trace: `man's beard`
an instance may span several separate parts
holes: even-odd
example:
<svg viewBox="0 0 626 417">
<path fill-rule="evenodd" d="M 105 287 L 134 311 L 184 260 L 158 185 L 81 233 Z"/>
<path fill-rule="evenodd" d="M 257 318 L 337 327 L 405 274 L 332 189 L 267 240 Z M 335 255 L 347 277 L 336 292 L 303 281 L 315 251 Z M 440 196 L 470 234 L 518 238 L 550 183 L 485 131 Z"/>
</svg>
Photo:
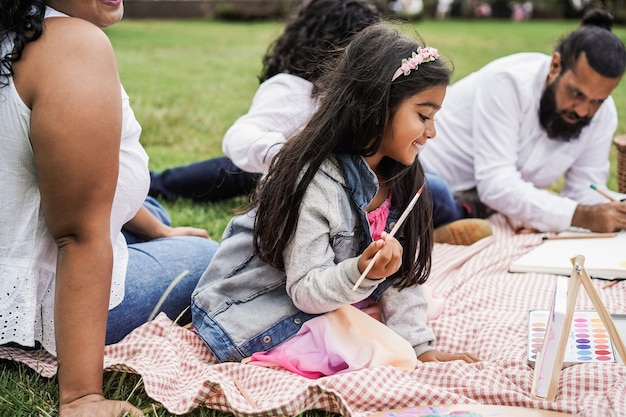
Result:
<svg viewBox="0 0 626 417">
<path fill-rule="evenodd" d="M 549 138 L 566 142 L 578 138 L 583 128 L 591 122 L 591 117 L 579 117 L 575 112 L 564 110 L 558 111 L 554 92 L 559 79 L 558 78 L 545 88 L 540 101 L 539 116 L 540 124 L 546 132 Z M 576 123 L 569 123 L 564 120 L 561 115 L 565 115 L 572 119 L 577 119 Z"/>
</svg>

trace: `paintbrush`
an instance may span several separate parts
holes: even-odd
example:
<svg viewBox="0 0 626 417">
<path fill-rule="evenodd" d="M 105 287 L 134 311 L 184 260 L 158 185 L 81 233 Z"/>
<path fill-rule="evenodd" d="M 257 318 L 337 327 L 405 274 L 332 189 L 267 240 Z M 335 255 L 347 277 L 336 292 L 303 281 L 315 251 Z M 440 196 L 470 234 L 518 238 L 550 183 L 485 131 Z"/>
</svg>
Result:
<svg viewBox="0 0 626 417">
<path fill-rule="evenodd" d="M 388 237 L 393 237 L 398 230 L 406 219 L 416 203 L 420 196 L 423 190 L 424 186 L 423 184 L 417 192 L 404 211 L 401 216 L 392 229 L 388 235 Z M 356 290 L 369 272 L 372 268 L 380 253 L 380 249 L 370 261 L 366 268 L 363 272 L 358 280 L 353 287 L 353 291 L 357 291 Z"/>
</svg>

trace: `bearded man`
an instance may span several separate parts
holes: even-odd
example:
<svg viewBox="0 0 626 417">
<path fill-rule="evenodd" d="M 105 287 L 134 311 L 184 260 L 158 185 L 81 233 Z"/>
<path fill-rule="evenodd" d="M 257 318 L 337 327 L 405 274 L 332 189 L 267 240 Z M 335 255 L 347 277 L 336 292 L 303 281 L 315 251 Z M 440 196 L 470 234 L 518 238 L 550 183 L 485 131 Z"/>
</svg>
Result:
<svg viewBox="0 0 626 417">
<path fill-rule="evenodd" d="M 611 15 L 599 9 L 585 14 L 581 26 L 562 39 L 551 56 L 539 53 L 520 53 L 498 59 L 450 86 L 441 110 L 437 116 L 437 136 L 420 152 L 420 159 L 426 170 L 442 176 L 460 200 L 465 200 L 474 205 L 481 202 L 487 209 L 484 213 L 495 211 L 503 213 L 518 227 L 542 232 L 561 231 L 573 226 L 604 232 L 626 229 L 626 203 L 620 201 L 626 196 L 607 190 L 616 199 L 612 202 L 589 186 L 605 190 L 610 168 L 609 151 L 618 123 L 616 106 L 610 95 L 622 78 L 626 64 L 626 53 L 623 43 L 611 31 L 613 20 Z M 559 195 L 546 188 L 562 177 L 564 181 Z"/>
</svg>

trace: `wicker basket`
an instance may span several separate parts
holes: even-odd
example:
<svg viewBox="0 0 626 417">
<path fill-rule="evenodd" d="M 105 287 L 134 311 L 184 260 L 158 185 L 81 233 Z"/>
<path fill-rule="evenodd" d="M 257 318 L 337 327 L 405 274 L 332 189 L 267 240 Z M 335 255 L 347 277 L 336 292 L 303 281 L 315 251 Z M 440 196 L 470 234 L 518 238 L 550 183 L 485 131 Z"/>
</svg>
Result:
<svg viewBox="0 0 626 417">
<path fill-rule="evenodd" d="M 626 135 L 619 135 L 614 137 L 614 143 L 618 151 L 617 160 L 617 177 L 618 191 L 621 193 L 626 193 Z"/>
</svg>

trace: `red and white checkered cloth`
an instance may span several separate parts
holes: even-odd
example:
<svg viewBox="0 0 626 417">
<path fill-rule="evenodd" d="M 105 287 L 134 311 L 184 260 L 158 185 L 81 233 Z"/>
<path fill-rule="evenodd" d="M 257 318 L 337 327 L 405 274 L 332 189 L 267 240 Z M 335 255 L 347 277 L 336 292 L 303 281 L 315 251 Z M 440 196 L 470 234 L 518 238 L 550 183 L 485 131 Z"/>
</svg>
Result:
<svg viewBox="0 0 626 417">
<path fill-rule="evenodd" d="M 163 315 L 137 329 L 118 344 L 105 348 L 105 367 L 109 370 L 135 372 L 142 376 L 146 393 L 172 413 L 183 414 L 202 406 L 243 416 L 293 415 L 314 409 L 325 410 L 347 416 L 363 417 L 380 410 L 431 404 L 474 403 L 528 407 L 568 412 L 581 417 L 626 416 L 626 367 L 621 364 L 586 364 L 567 367 L 561 372 L 556 402 L 538 401 L 530 397 L 533 371 L 527 364 L 527 322 L 529 309 L 549 309 L 556 276 L 536 273 L 516 274 L 506 272 L 511 262 L 541 242 L 541 234 L 514 235 L 501 214 L 491 218 L 494 235 L 469 246 L 435 245 L 432 274 L 429 283 L 438 294 L 446 298 L 445 309 L 441 316 L 431 323 L 437 337 L 436 348 L 443 351 L 476 353 L 483 361 L 471 365 L 461 361 L 442 363 L 420 363 L 415 370 L 407 373 L 388 367 L 370 369 L 313 380 L 285 371 L 235 363 L 219 363 L 195 332 L 179 327 Z M 55 359 L 49 355 L 0 347 L 0 357 L 24 362 L 45 376 L 52 376 L 56 371 Z M 593 281 L 610 313 L 626 313 L 626 280 L 605 289 L 606 281 Z M 592 305 L 584 292 L 580 290 L 577 309 L 592 309 Z M 236 384 L 241 386 L 253 401 L 248 401 Z"/>
</svg>

